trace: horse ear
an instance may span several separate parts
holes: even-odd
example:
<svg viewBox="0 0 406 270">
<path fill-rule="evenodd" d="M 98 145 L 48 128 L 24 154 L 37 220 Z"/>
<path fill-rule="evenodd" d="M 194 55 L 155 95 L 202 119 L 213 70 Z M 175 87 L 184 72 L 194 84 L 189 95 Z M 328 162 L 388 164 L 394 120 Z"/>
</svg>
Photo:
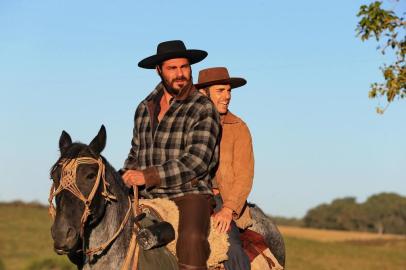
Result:
<svg viewBox="0 0 406 270">
<path fill-rule="evenodd" d="M 67 148 L 72 144 L 72 140 L 70 136 L 67 132 L 63 130 L 59 140 L 59 150 L 60 148 L 61 155 L 63 155 Z"/>
<path fill-rule="evenodd" d="M 98 133 L 94 139 L 93 139 L 89 145 L 89 146 L 95 153 L 100 154 L 103 150 L 105 147 L 106 143 L 106 139 L 107 135 L 106 134 L 106 130 L 104 125 L 102 125 Z"/>
</svg>

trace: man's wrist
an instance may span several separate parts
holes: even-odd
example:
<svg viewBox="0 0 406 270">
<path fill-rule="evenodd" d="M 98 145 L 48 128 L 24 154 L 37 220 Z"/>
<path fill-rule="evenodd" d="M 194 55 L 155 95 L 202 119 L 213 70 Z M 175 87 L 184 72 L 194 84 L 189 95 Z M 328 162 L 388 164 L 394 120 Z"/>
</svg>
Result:
<svg viewBox="0 0 406 270">
<path fill-rule="evenodd" d="M 221 207 L 228 213 L 231 215 L 233 215 L 234 211 L 230 208 L 225 206 Z"/>
</svg>

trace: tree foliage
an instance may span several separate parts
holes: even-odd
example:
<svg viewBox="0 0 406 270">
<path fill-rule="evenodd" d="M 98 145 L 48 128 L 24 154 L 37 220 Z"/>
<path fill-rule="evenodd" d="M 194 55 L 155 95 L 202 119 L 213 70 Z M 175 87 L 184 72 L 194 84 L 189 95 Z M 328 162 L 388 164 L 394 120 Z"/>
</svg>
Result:
<svg viewBox="0 0 406 270">
<path fill-rule="evenodd" d="M 389 104 L 397 98 L 401 99 L 406 97 L 406 68 L 405 63 L 406 41 L 405 35 L 406 33 L 406 22 L 403 17 L 398 16 L 394 11 L 382 9 L 382 2 L 376 1 L 368 5 L 362 5 L 357 15 L 361 19 L 358 23 L 356 31 L 361 40 L 364 41 L 374 37 L 380 44 L 379 48 L 384 55 L 388 48 L 392 49 L 396 55 L 396 59 L 392 63 L 383 65 L 381 68 L 385 83 L 373 83 L 369 92 L 369 98 L 386 97 L 387 103 L 386 108 L 377 108 L 377 113 L 383 113 Z"/>
<path fill-rule="evenodd" d="M 406 198 L 394 193 L 382 193 L 369 197 L 366 202 L 360 204 L 356 202 L 355 198 L 349 197 L 335 200 L 329 204 L 323 204 L 308 211 L 304 218 L 304 223 L 306 227 L 343 230 L 361 231 L 365 231 L 383 233 L 406 234 Z"/>
</svg>

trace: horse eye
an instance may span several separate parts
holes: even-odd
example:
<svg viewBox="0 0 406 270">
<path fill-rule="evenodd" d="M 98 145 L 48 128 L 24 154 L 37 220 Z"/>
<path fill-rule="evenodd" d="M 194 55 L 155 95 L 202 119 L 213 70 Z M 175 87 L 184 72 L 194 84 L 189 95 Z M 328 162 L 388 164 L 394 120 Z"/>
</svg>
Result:
<svg viewBox="0 0 406 270">
<path fill-rule="evenodd" d="M 96 175 L 95 173 L 91 173 L 89 174 L 88 174 L 86 178 L 89 180 L 93 179 Z"/>
</svg>

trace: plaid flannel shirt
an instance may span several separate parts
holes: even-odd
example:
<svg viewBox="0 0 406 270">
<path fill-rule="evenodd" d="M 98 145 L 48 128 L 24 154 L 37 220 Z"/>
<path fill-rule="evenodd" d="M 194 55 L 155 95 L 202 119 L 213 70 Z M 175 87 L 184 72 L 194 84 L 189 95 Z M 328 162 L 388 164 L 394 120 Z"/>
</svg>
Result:
<svg viewBox="0 0 406 270">
<path fill-rule="evenodd" d="M 146 188 L 141 194 L 148 197 L 174 198 L 189 194 L 211 194 L 211 181 L 215 174 L 218 163 L 220 123 L 218 113 L 213 103 L 205 96 L 198 92 L 193 85 L 187 88 L 174 98 L 168 110 L 158 124 L 156 116 L 160 111 L 156 109 L 163 94 L 164 87 L 161 82 L 145 100 L 140 103 L 135 112 L 132 145 L 123 169 L 133 169 L 142 170 L 145 177 Z"/>
</svg>

